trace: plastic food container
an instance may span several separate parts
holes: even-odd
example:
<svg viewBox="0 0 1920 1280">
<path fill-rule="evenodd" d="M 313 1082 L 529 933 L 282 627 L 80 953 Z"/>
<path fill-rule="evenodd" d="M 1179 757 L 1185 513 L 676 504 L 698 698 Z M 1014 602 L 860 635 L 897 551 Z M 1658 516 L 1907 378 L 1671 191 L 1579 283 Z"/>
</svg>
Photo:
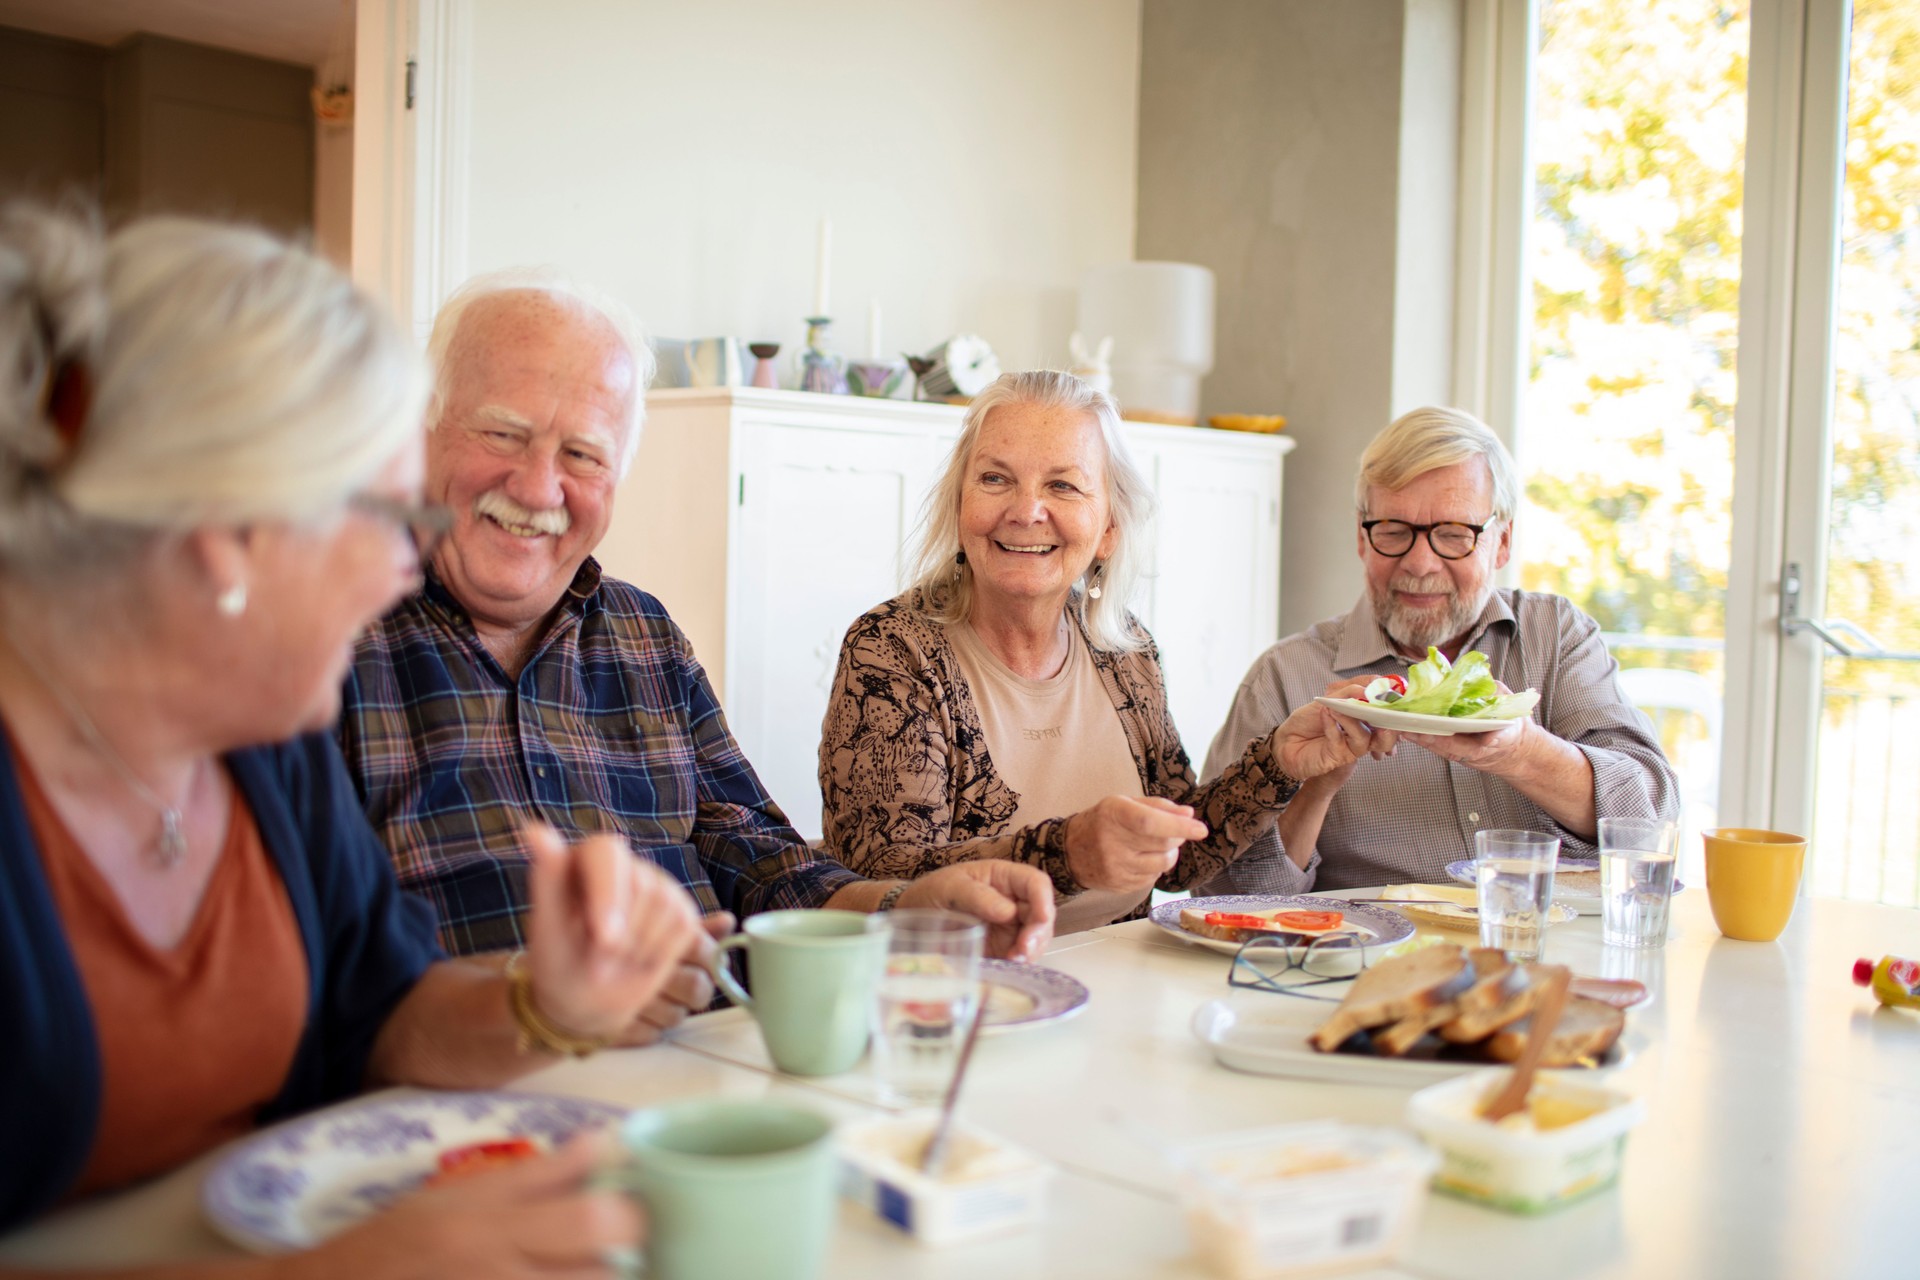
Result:
<svg viewBox="0 0 1920 1280">
<path fill-rule="evenodd" d="M 1393 1258 L 1415 1225 L 1437 1157 L 1418 1142 L 1401 1132 L 1326 1121 L 1256 1130 L 1184 1146 L 1178 1151 L 1183 1202 L 1196 1254 L 1216 1273 L 1239 1280 L 1319 1275 Z"/>
<path fill-rule="evenodd" d="M 1557 1208 L 1615 1183 L 1628 1131 L 1645 1117 L 1642 1105 L 1624 1093 L 1546 1076 L 1536 1078 L 1527 1111 L 1494 1125 L 1478 1117 L 1479 1108 L 1505 1081 L 1504 1074 L 1477 1073 L 1423 1089 L 1408 1100 L 1408 1120 L 1441 1154 L 1441 1166 L 1433 1181 L 1437 1189 L 1514 1213 L 1536 1214 Z"/>
<path fill-rule="evenodd" d="M 956 1120 L 945 1168 L 939 1180 L 930 1179 L 918 1169 L 918 1160 L 933 1132 L 938 1112 L 927 1110 L 844 1127 L 838 1137 L 842 1193 L 926 1245 L 942 1245 L 1023 1229 L 1042 1217 L 1052 1167 L 1029 1152 Z"/>
</svg>

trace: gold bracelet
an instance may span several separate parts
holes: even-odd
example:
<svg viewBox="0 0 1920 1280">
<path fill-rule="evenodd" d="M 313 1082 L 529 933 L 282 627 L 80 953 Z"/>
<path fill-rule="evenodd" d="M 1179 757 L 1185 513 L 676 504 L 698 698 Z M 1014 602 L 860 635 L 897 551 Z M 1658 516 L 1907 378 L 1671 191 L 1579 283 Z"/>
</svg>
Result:
<svg viewBox="0 0 1920 1280">
<path fill-rule="evenodd" d="M 511 1014 L 518 1029 L 517 1046 L 521 1053 L 543 1051 L 583 1058 L 607 1046 L 611 1037 L 584 1038 L 573 1035 L 557 1027 L 540 1014 L 533 998 L 531 974 L 526 970 L 524 950 L 518 950 L 509 957 L 504 971 L 508 981 L 508 1001 Z"/>
</svg>

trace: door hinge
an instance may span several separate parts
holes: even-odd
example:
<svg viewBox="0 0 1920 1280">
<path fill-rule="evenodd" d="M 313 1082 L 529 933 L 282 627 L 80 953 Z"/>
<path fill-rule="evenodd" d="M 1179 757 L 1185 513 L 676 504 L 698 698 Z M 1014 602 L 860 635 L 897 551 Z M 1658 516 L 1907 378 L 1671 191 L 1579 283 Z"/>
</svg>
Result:
<svg viewBox="0 0 1920 1280">
<path fill-rule="evenodd" d="M 405 65 L 405 109 L 412 110 L 415 105 L 418 61 L 410 58 Z"/>
</svg>

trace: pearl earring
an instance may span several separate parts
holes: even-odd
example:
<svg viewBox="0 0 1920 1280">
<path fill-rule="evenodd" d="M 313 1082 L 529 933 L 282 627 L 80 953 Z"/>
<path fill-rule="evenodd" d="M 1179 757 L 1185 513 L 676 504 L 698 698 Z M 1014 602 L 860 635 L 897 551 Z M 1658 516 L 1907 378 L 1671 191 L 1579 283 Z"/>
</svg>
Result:
<svg viewBox="0 0 1920 1280">
<path fill-rule="evenodd" d="M 236 583 L 223 590 L 216 598 L 216 608 L 220 615 L 227 618 L 237 618 L 245 612 L 248 602 L 248 591 L 245 583 Z"/>
<path fill-rule="evenodd" d="M 1087 590 L 1088 597 L 1095 600 L 1102 598 L 1103 592 L 1101 581 L 1104 574 L 1104 563 L 1096 563 L 1093 570 Z"/>
</svg>

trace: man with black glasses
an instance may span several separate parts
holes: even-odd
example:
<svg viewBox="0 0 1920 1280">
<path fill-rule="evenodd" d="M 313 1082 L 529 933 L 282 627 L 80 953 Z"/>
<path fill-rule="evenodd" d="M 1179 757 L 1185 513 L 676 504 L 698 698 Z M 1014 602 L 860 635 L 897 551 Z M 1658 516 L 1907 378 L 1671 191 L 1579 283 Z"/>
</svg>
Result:
<svg viewBox="0 0 1920 1280">
<path fill-rule="evenodd" d="M 1537 689 L 1542 697 L 1532 716 L 1485 733 L 1437 736 L 1375 731 L 1371 756 L 1306 783 L 1270 834 L 1201 892 L 1296 892 L 1408 881 L 1445 883 L 1447 862 L 1471 856 L 1476 830 L 1526 827 L 1559 835 L 1564 856 L 1593 856 L 1598 817 L 1678 817 L 1678 783 L 1645 717 L 1626 702 L 1596 622 L 1563 597 L 1494 586 L 1494 575 L 1509 560 L 1519 488 L 1513 457 L 1488 427 L 1458 409 L 1423 408 L 1404 415 L 1375 437 L 1363 455 L 1356 485 L 1356 541 L 1367 589 L 1352 611 L 1282 640 L 1255 661 L 1208 755 L 1208 774 L 1316 695 L 1358 697 L 1375 677 L 1403 674 L 1433 646 L 1451 661 L 1473 649 L 1488 655 L 1494 676 L 1509 690 Z"/>
</svg>

